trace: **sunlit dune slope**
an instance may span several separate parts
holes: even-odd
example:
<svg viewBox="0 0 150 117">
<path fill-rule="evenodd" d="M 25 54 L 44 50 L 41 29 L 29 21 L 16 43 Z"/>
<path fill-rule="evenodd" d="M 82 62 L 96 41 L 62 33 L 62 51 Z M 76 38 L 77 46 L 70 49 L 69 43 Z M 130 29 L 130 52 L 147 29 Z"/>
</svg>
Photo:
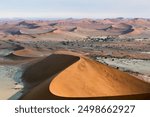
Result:
<svg viewBox="0 0 150 117">
<path fill-rule="evenodd" d="M 64 54 L 60 53 L 56 53 L 47 57 L 36 63 L 31 65 L 25 72 L 23 76 L 23 80 L 27 83 L 32 85 L 32 84 L 37 82 L 37 85 L 29 89 L 28 90 L 20 99 L 76 99 L 148 99 L 150 95 L 150 84 L 144 82 L 136 78 L 118 70 L 94 61 L 81 55 L 70 53 L 65 52 L 67 53 Z"/>
<path fill-rule="evenodd" d="M 50 55 L 50 52 L 41 51 L 37 51 L 32 49 L 25 48 L 25 49 L 18 50 L 13 52 L 14 55 L 22 57 L 41 57 Z"/>
<path fill-rule="evenodd" d="M 150 85 L 127 74 L 120 71 L 104 65 L 96 62 L 92 60 L 85 58 L 80 58 L 80 60 L 69 67 L 56 76 L 52 81 L 49 87 L 50 91 L 55 95 L 65 97 L 93 97 L 110 96 L 129 95 L 146 93 L 150 93 Z"/>
<path fill-rule="evenodd" d="M 51 79 L 52 76 L 55 75 L 78 60 L 79 60 L 79 57 L 77 57 L 69 55 L 63 55 L 53 54 L 47 57 L 42 58 L 44 59 L 40 59 L 40 61 L 34 62 L 36 63 L 30 65 L 25 71 L 23 75 L 23 80 L 29 83 L 34 82 L 43 81 L 47 79 Z"/>
<path fill-rule="evenodd" d="M 25 71 L 23 75 L 23 80 L 26 85 L 27 83 L 27 87 L 32 87 L 32 88 L 27 89 L 27 93 L 24 94 L 20 99 L 39 99 L 55 99 L 58 97 L 53 95 L 52 95 L 50 91 L 49 90 L 49 86 L 51 79 L 52 81 L 53 76 L 57 75 L 59 73 L 63 70 L 68 67 L 72 64 L 79 60 L 79 57 L 72 56 L 70 55 L 66 55 L 54 54 L 52 55 L 51 55 L 34 64 L 30 65 Z M 37 85 L 33 87 L 34 86 L 31 84 L 37 84 Z"/>
</svg>

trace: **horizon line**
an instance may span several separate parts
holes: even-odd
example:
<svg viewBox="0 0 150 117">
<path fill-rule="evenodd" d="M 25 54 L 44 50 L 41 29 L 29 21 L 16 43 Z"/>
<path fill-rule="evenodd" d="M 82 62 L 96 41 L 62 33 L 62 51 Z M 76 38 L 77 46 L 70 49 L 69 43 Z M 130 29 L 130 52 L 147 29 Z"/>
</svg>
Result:
<svg viewBox="0 0 150 117">
<path fill-rule="evenodd" d="M 150 19 L 150 17 L 125 17 L 119 16 L 121 17 L 117 16 L 119 17 L 98 17 L 100 18 L 96 17 L 98 18 L 94 17 L 19 17 L 16 16 L 12 17 L 0 17 L 0 19 Z"/>
</svg>

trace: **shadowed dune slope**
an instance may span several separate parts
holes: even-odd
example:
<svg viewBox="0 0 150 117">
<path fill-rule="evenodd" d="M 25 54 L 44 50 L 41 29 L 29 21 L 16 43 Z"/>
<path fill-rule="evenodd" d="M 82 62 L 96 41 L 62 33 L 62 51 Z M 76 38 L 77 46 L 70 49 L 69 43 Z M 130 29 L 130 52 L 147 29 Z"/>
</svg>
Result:
<svg viewBox="0 0 150 117">
<path fill-rule="evenodd" d="M 121 24 L 115 24 L 103 29 L 97 29 L 99 30 L 103 30 L 107 32 L 121 34 L 126 34 L 131 32 L 134 31 L 133 27 L 130 25 L 123 23 L 119 23 Z"/>
<path fill-rule="evenodd" d="M 110 96 L 128 95 L 146 93 L 150 93 L 150 85 L 127 74 L 112 68 L 96 62 L 86 58 L 80 58 L 80 60 L 56 76 L 52 81 L 50 85 L 50 91 L 54 94 L 58 96 L 67 97 L 91 97 Z"/>
<path fill-rule="evenodd" d="M 53 76 L 60 72 L 75 62 L 79 60 L 79 57 L 72 56 L 70 55 L 66 55 L 54 54 L 47 57 L 40 61 L 36 62 L 36 63 L 29 66 L 23 75 L 23 80 L 25 84 L 29 85 L 35 83 L 38 85 L 33 88 L 29 89 L 28 89 L 27 93 L 23 95 L 20 99 L 54 99 L 60 98 L 51 94 L 49 90 L 49 85 L 51 80 Z"/>
<path fill-rule="evenodd" d="M 69 66 L 78 60 L 79 60 L 79 57 L 77 57 L 69 55 L 60 55 L 54 54 L 52 55 L 51 55 L 33 64 L 28 67 L 23 75 L 23 80 L 29 83 L 39 81 L 44 81 L 44 80 L 49 78 L 54 75 L 63 70 L 67 67 Z"/>
<path fill-rule="evenodd" d="M 19 22 L 16 26 L 19 26 L 31 29 L 39 28 L 41 26 L 36 25 L 38 24 L 33 23 L 29 23 L 25 21 L 23 21 Z"/>
</svg>

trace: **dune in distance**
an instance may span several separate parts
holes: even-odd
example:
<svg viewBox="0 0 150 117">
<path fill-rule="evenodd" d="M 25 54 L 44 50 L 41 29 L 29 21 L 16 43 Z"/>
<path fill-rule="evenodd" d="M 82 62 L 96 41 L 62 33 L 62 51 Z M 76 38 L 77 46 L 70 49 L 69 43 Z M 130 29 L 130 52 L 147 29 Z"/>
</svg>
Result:
<svg viewBox="0 0 150 117">
<path fill-rule="evenodd" d="M 75 19 L 53 20 L 5 20 L 0 22 L 0 85 L 0 99 L 38 100 L 73 99 L 150 99 L 150 56 L 149 52 L 150 48 L 150 35 L 149 31 L 150 21 L 149 19 L 121 19 L 117 18 L 115 19 L 102 19 L 98 20 L 90 19 Z"/>
</svg>

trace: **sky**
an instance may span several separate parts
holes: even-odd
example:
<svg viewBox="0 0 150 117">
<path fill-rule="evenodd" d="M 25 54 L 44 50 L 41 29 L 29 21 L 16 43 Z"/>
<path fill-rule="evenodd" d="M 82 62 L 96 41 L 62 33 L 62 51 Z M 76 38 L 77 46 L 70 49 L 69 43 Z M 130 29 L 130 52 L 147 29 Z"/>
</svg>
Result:
<svg viewBox="0 0 150 117">
<path fill-rule="evenodd" d="M 118 17 L 133 18 L 150 18 L 150 0 L 0 0 L 0 18 L 49 18 L 114 18 Z"/>
</svg>

